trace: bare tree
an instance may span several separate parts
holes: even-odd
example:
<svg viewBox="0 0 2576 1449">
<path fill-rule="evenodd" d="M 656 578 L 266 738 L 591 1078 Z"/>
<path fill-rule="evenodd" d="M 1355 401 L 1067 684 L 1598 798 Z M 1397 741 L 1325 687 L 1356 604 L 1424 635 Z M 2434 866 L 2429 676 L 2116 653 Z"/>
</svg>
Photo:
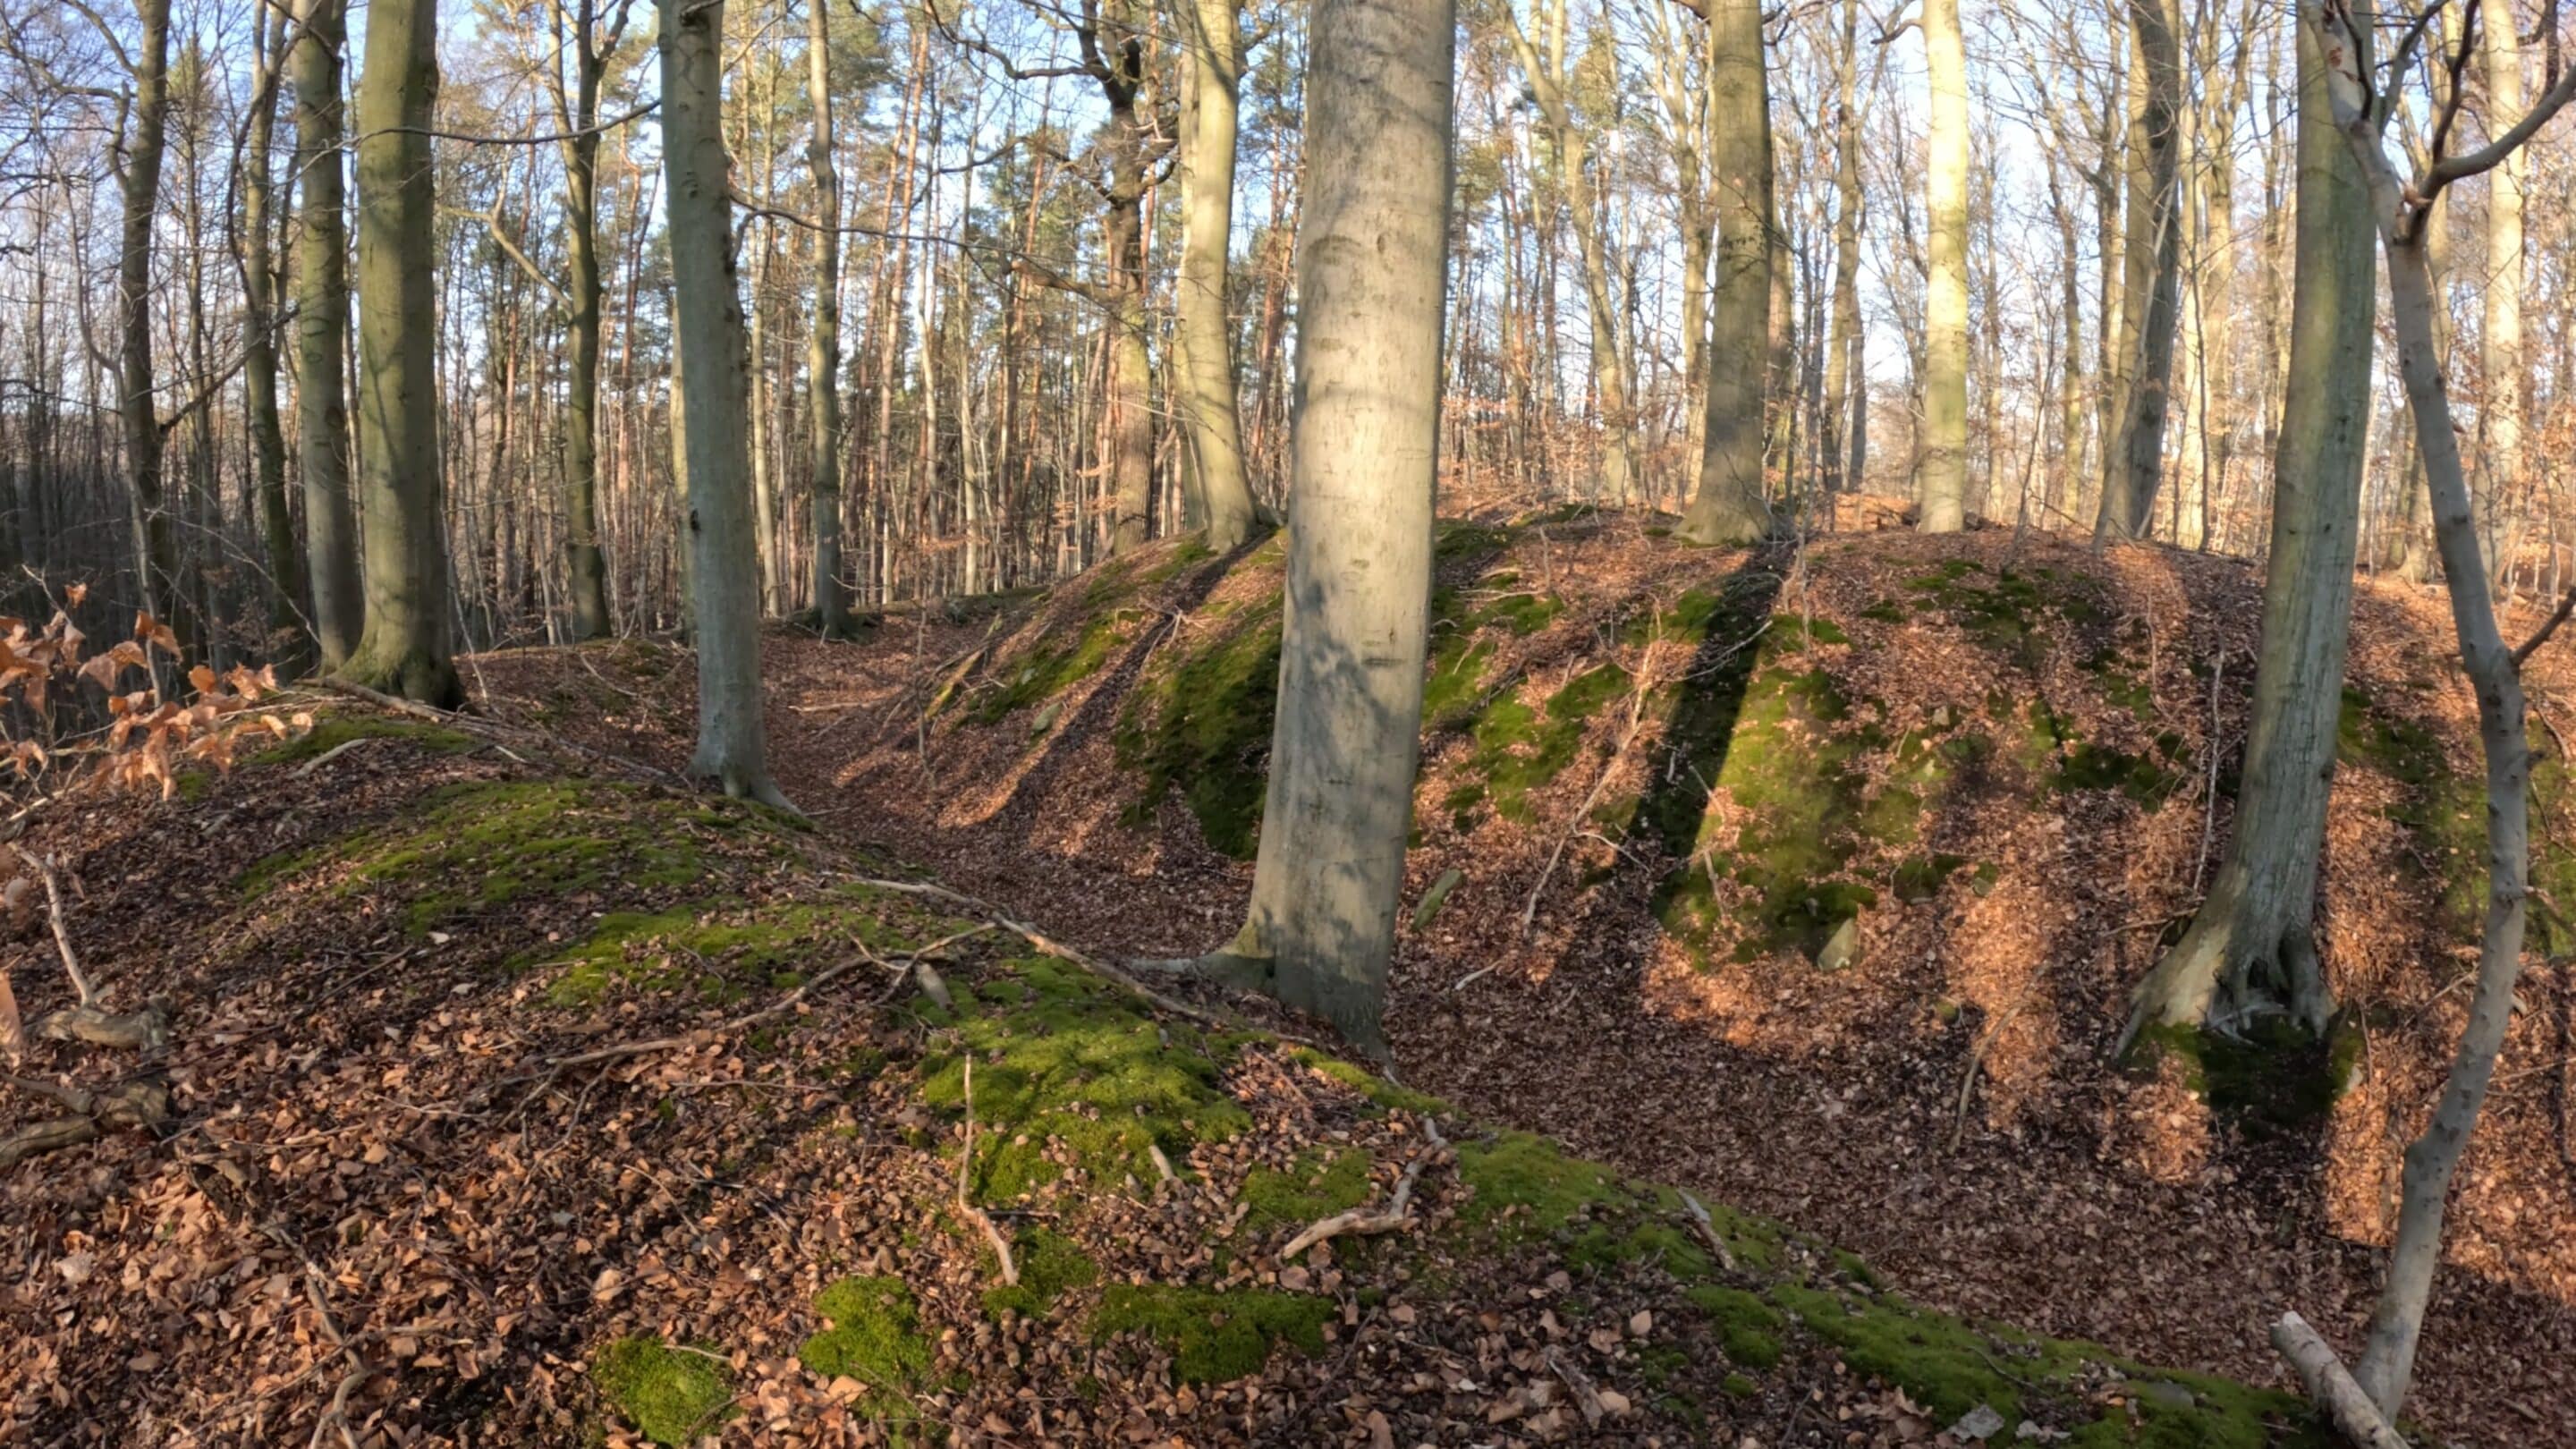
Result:
<svg viewBox="0 0 2576 1449">
<path fill-rule="evenodd" d="M 1704 451 L 1699 487 L 1676 535 L 1703 545 L 1745 543 L 1764 537 L 1773 526 L 1764 490 L 1765 416 L 1772 296 L 1773 163 L 1761 10 L 1758 0 L 1705 0 L 1712 136 L 1710 155 L 1719 237 L 1709 360 Z"/>
<path fill-rule="evenodd" d="M 295 93 L 295 172 L 299 187 L 294 368 L 298 403 L 298 468 L 304 504 L 306 557 L 318 660 L 324 669 L 337 669 L 356 653 L 363 631 L 365 610 L 354 502 L 350 489 L 349 435 L 344 364 L 348 315 L 346 205 L 341 149 L 344 132 L 340 51 L 345 42 L 345 0 L 299 0 L 288 62 Z"/>
</svg>

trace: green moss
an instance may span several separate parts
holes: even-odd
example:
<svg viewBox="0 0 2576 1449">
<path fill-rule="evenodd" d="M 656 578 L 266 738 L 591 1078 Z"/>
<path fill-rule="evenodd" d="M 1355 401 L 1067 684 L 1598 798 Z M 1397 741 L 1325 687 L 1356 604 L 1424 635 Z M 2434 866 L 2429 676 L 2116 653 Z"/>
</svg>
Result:
<svg viewBox="0 0 2576 1449">
<path fill-rule="evenodd" d="M 1739 1288 L 1704 1284 L 1687 1288 L 1686 1297 L 1710 1319 L 1730 1362 L 1747 1369 L 1764 1370 L 1776 1366 L 1782 1355 L 1781 1335 L 1788 1325 L 1785 1318 L 1758 1295 Z"/>
<path fill-rule="evenodd" d="M 853 936 L 873 948 L 902 947 L 964 929 L 886 894 L 853 887 L 820 901 L 749 908 L 737 902 L 704 901 L 659 912 L 614 912 L 599 918 L 590 940 L 543 963 L 562 968 L 547 990 L 551 1003 L 571 1009 L 591 1005 L 621 989 L 665 992 L 694 989 L 713 1000 L 731 1001 L 754 989 L 791 987 L 812 969 L 847 956 Z"/>
<path fill-rule="evenodd" d="M 461 731 L 425 721 L 364 714 L 335 714 L 322 719 L 304 735 L 279 743 L 250 757 L 246 763 L 261 765 L 283 765 L 307 762 L 357 740 L 380 738 L 404 740 L 433 755 L 458 755 L 475 749 L 478 741 Z"/>
<path fill-rule="evenodd" d="M 980 1129 L 969 1187 L 987 1205 L 1012 1203 L 1062 1174 L 1046 1150 L 1052 1139 L 1090 1176 L 1113 1184 L 1130 1175 L 1153 1181 L 1152 1149 L 1158 1145 L 1177 1163 L 1193 1141 L 1228 1138 L 1248 1126 L 1249 1116 L 1220 1086 L 1221 1059 L 1233 1046 L 1182 1023 L 1158 1024 L 1115 988 L 1062 963 L 1033 958 L 1012 966 L 1029 993 L 1017 1002 L 986 1001 L 951 984 L 958 1001 L 953 1017 L 925 1004 L 920 1010 L 935 1025 L 946 1027 L 923 1062 L 923 1098 L 934 1107 L 963 1111 L 963 1052 L 975 1054 L 974 1111 Z"/>
<path fill-rule="evenodd" d="M 997 1318 L 1006 1311 L 1030 1318 L 1043 1317 L 1063 1293 L 1092 1285 L 1099 1277 L 1098 1265 L 1071 1238 L 1043 1226 L 1020 1235 L 1013 1248 L 1019 1283 L 990 1289 L 982 1295 L 986 1311 Z"/>
<path fill-rule="evenodd" d="M 1370 1154 L 1357 1148 L 1333 1152 L 1310 1148 L 1290 1170 L 1257 1169 L 1247 1174 L 1238 1196 L 1247 1209 L 1241 1230 L 1255 1239 L 1291 1226 L 1300 1227 L 1361 1205 L 1371 1197 Z"/>
<path fill-rule="evenodd" d="M 1846 645 L 1851 642 L 1844 630 L 1828 618 L 1781 613 L 1774 616 L 1771 622 L 1771 632 L 1775 647 L 1783 649 L 1800 649 L 1810 645 Z"/>
<path fill-rule="evenodd" d="M 1461 1221 L 1473 1224 L 1488 1223 L 1511 1213 L 1528 1228 L 1547 1233 L 1564 1227 L 1576 1214 L 1597 1207 L 1634 1201 L 1615 1175 L 1606 1167 L 1571 1157 L 1550 1140 L 1526 1133 L 1505 1131 L 1489 1142 L 1460 1144 L 1457 1170 L 1461 1181 L 1474 1190 L 1473 1198 L 1460 1211 Z"/>
<path fill-rule="evenodd" d="M 1739 1398 L 1749 1398 L 1759 1395 L 1760 1387 L 1758 1381 L 1740 1372 L 1730 1372 L 1722 1382 L 1722 1390 L 1731 1396 Z"/>
<path fill-rule="evenodd" d="M 2009 1426 L 2021 1418 L 2022 1386 L 2016 1380 L 2036 1377 L 2025 1369 L 2008 1374 L 1994 1345 L 1959 1320 L 1919 1312 L 1891 1298 L 1857 1298 L 1786 1282 L 1772 1287 L 1771 1302 L 1795 1315 L 1807 1330 L 1837 1347 L 1850 1368 L 1899 1386 L 1930 1410 L 1935 1423 L 1949 1423 L 1983 1403 L 1992 1406 Z"/>
<path fill-rule="evenodd" d="M 667 1446 L 684 1446 L 732 1416 L 734 1397 L 730 1367 L 718 1357 L 668 1346 L 657 1337 L 639 1336 L 615 1340 L 593 1357 L 590 1373 L 603 1399 L 650 1441 Z"/>
<path fill-rule="evenodd" d="M 1573 762 L 1592 716 L 1628 689 L 1630 675 L 1618 664 L 1602 664 L 1572 678 L 1535 709 L 1515 697 L 1498 698 L 1486 706 L 1471 728 L 1476 747 L 1469 766 L 1495 813 L 1507 819 L 1526 822 L 1536 817 L 1530 795 L 1548 785 Z"/>
<path fill-rule="evenodd" d="M 1449 1111 L 1448 1104 L 1437 1098 L 1399 1086 L 1349 1061 L 1302 1046 L 1292 1049 L 1291 1059 L 1361 1096 L 1378 1109 L 1400 1111 L 1418 1115 L 1430 1115 Z"/>
<path fill-rule="evenodd" d="M 1949 559 L 1926 574 L 1908 580 L 1909 590 L 1922 596 L 1922 608 L 1941 612 L 1947 620 L 1986 650 L 1999 654 L 2029 670 L 2040 667 L 2050 646 L 2074 631 L 2098 628 L 2111 616 L 2098 600 L 2098 585 L 2083 576 L 2062 576 L 2045 568 L 2025 575 L 2006 569 L 1988 579 L 1984 568 L 1969 559 Z"/>
<path fill-rule="evenodd" d="M 871 1408 L 899 1402 L 929 1379 L 933 1345 L 921 1326 L 911 1289 L 901 1278 L 853 1276 L 841 1279 L 826 1287 L 815 1301 L 816 1312 L 831 1326 L 805 1341 L 798 1355 L 807 1369 L 826 1377 L 848 1376 L 882 1392 L 870 1397 Z"/>
<path fill-rule="evenodd" d="M 967 714 L 977 724 L 993 724 L 1017 711 L 1050 698 L 1097 673 L 1125 641 L 1121 617 L 1116 611 L 1102 611 L 1089 618 L 1073 641 L 1044 643 L 1023 657 L 1002 687 L 981 693 Z"/>
<path fill-rule="evenodd" d="M 1735 957 L 1746 962 L 1788 948 L 1814 957 L 1840 926 L 1877 901 L 1876 889 L 1843 875 L 1855 849 L 1855 837 L 1889 829 L 1888 820 L 1865 814 L 1864 783 L 1856 762 L 1878 743 L 1874 729 L 1836 729 L 1849 718 L 1849 703 L 1823 670 L 1764 669 L 1750 680 L 1727 759 L 1716 781 L 1743 814 L 1733 850 L 1712 853 L 1712 865 L 1731 879 L 1738 904 L 1722 908 L 1713 886 L 1700 896 L 1676 895 L 1665 919 L 1689 938 L 1703 939 L 1731 925 L 1739 930 Z"/>
<path fill-rule="evenodd" d="M 2115 790 L 2150 808 L 2162 802 L 2180 783 L 2179 777 L 2145 755 L 2135 755 L 2092 741 L 2078 741 L 2058 756 L 2050 786 L 2060 793 Z"/>
<path fill-rule="evenodd" d="M 1096 1339 L 1133 1331 L 1149 1335 L 1172 1352 L 1175 1377 L 1185 1383 L 1220 1383 L 1242 1378 L 1261 1370 L 1274 1345 L 1284 1343 L 1311 1356 L 1324 1351 L 1323 1327 L 1336 1310 L 1332 1299 L 1252 1289 L 1223 1292 L 1179 1286 L 1116 1284 L 1107 1289 L 1092 1322 Z"/>
<path fill-rule="evenodd" d="M 1276 697 L 1282 632 L 1280 598 L 1272 593 L 1259 607 L 1227 620 L 1211 642 L 1194 643 L 1132 693 L 1113 738 L 1117 763 L 1142 775 L 1144 787 L 1129 814 L 1130 824 L 1144 824 L 1168 793 L 1179 790 L 1213 849 L 1238 859 L 1250 859 L 1256 851 Z"/>
<path fill-rule="evenodd" d="M 243 875 L 242 890 L 253 899 L 298 874 L 334 867 L 345 869 L 336 893 L 349 897 L 375 888 L 406 899 L 405 924 L 415 936 L 454 915 L 502 906 L 523 898 L 547 898 L 616 885 L 647 891 L 703 879 L 707 865 L 693 826 L 727 831 L 784 829 L 771 812 L 732 803 L 695 805 L 608 781 L 560 780 L 463 782 L 434 791 L 394 822 L 338 840 L 314 850 L 265 858 Z"/>
</svg>

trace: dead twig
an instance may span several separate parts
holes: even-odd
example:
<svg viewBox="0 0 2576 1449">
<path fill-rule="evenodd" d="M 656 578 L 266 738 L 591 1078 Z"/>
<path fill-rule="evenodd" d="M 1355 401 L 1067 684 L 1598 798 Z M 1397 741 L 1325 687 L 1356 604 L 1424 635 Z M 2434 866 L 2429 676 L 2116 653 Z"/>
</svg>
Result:
<svg viewBox="0 0 2576 1449">
<path fill-rule="evenodd" d="M 1703 1241 L 1711 1250 L 1720 1266 L 1732 1272 L 1737 1265 L 1732 1251 L 1717 1232 L 1711 1214 L 1696 1196 L 1686 1190 L 1678 1194 L 1693 1221 L 1693 1225 Z"/>
<path fill-rule="evenodd" d="M 1354 1209 L 1327 1217 L 1305 1228 L 1282 1249 L 1279 1256 L 1282 1263 L 1293 1262 L 1315 1245 L 1343 1235 L 1378 1235 L 1409 1227 L 1415 1220 L 1409 1202 L 1423 1168 L 1449 1146 L 1432 1119 L 1426 1117 L 1420 1120 L 1430 1145 L 1415 1154 L 1405 1168 L 1385 1210 Z"/>
<path fill-rule="evenodd" d="M 1983 1034 L 1973 1050 L 1962 1081 L 1954 1114 L 1954 1124 L 1945 1150 L 1955 1152 L 1963 1140 L 1974 1087 L 1987 1054 L 2005 1030 L 2037 993 L 2033 991 L 2023 995 Z"/>
<path fill-rule="evenodd" d="M 40 879 L 46 893 L 51 931 L 66 972 L 75 990 L 78 1003 L 84 1007 L 94 1005 L 98 995 L 84 970 L 69 933 L 59 880 L 51 865 L 21 845 L 13 843 L 11 849 Z"/>
<path fill-rule="evenodd" d="M 961 1214 L 980 1228 L 996 1255 L 1001 1278 L 1004 1286 L 1017 1286 L 1018 1272 L 1009 1244 L 988 1214 L 974 1204 L 969 1196 L 968 1185 L 975 1143 L 972 1079 L 973 1056 L 970 1051 L 964 1058 L 962 1090 L 965 1114 L 965 1140 L 960 1156 L 955 1188 L 955 1205 Z"/>
</svg>

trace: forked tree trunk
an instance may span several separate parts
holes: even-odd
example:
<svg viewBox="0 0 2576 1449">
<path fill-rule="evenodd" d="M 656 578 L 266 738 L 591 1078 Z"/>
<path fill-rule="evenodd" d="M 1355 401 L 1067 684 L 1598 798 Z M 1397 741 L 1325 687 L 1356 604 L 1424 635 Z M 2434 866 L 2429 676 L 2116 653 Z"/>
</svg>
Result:
<svg viewBox="0 0 2576 1449">
<path fill-rule="evenodd" d="M 2135 348 L 2125 380 L 2119 433 L 2106 454 L 2104 491 L 2096 521 L 2095 539 L 2141 537 L 2148 533 L 2163 467 L 2163 448 L 2179 305 L 2180 211 L 2178 155 L 2181 83 L 2177 12 L 2172 0 L 2129 0 L 2136 65 L 2143 71 L 2142 101 L 2132 130 L 2127 249 L 2129 307 L 2136 309 Z"/>
<path fill-rule="evenodd" d="M 1209 547 L 1224 554 L 1249 540 L 1256 514 L 1245 471 L 1228 305 L 1228 275 L 1243 47 L 1236 0 L 1191 0 L 1183 25 L 1190 69 L 1186 130 L 1181 149 L 1184 237 L 1178 280 L 1176 339 L 1180 350 L 1180 414 Z"/>
<path fill-rule="evenodd" d="M 350 489 L 349 434 L 344 366 L 348 296 L 340 50 L 345 41 L 345 0 L 302 0 L 289 60 L 295 93 L 295 168 L 300 187 L 295 366 L 297 383 L 298 463 L 305 514 L 305 545 L 316 647 L 320 667 L 337 670 L 356 652 L 365 622 L 354 504 Z"/>
<path fill-rule="evenodd" d="M 2372 214 L 2385 247 L 2401 375 L 2415 426 L 2464 671 L 2476 697 L 2487 778 L 2488 901 L 2473 992 L 2450 1072 L 2426 1127 L 2404 1154 L 2398 1226 L 2386 1281 L 2354 1376 L 2386 1419 L 2395 1420 L 2407 1393 L 2441 1247 L 2447 1190 L 2479 1116 L 2512 1017 L 2526 922 L 2530 849 L 2528 813 L 2530 767 L 2520 653 L 2505 646 L 2482 565 L 2476 520 L 2436 346 L 2436 297 L 2424 244 L 2424 209 L 2449 182 L 2495 168 L 2576 94 L 2576 70 L 2567 71 L 2524 117 L 2489 116 L 2490 143 L 2477 151 L 2440 159 L 2410 179 L 2400 179 L 2383 144 L 2384 115 L 2372 109 L 2367 21 L 2348 0 L 2318 0 L 2299 9 L 2327 61 L 2335 117 L 2368 183 Z"/>
<path fill-rule="evenodd" d="M 698 739 L 689 771 L 718 784 L 726 793 L 789 808 L 766 768 L 759 629 L 761 590 L 753 523 L 749 456 L 742 427 L 705 425 L 708 419 L 742 418 L 748 405 L 746 337 L 733 259 L 728 161 L 721 131 L 723 0 L 658 0 L 668 221 L 676 321 L 674 396 L 691 425 L 678 429 L 675 451 L 684 464 L 698 678 Z"/>
<path fill-rule="evenodd" d="M 339 670 L 341 678 L 435 707 L 455 707 L 464 697 L 450 656 L 449 585 L 437 406 L 434 159 L 429 135 L 437 77 L 435 52 L 437 0 L 374 0 L 369 16 L 358 102 L 358 235 L 360 486 L 365 519 L 365 629 L 356 653 Z"/>
<path fill-rule="evenodd" d="M 827 638 L 847 637 L 854 629 L 849 590 L 842 576 L 842 476 L 840 446 L 841 415 L 837 373 L 840 365 L 840 254 L 841 194 L 834 154 L 834 121 L 829 59 L 829 5 L 822 0 L 809 0 L 807 79 L 814 128 L 807 155 L 817 198 L 815 313 L 807 350 L 811 467 L 812 591 L 818 630 Z"/>
<path fill-rule="evenodd" d="M 1708 165 L 1716 194 L 1719 237 L 1702 469 L 1698 489 L 1676 535 L 1704 546 L 1757 541 L 1771 530 L 1771 519 L 1764 493 L 1765 387 L 1769 360 L 1771 288 L 1772 160 L 1760 0 L 1706 0 L 1712 140 Z"/>
<path fill-rule="evenodd" d="M 2299 108 L 2296 224 L 2289 366 L 2276 458 L 2273 522 L 2242 784 L 2228 854 L 2185 936 L 2138 988 L 2129 1032 L 2153 1024 L 2232 1030 L 2265 1013 L 2282 1011 L 2321 1035 L 2335 1006 L 2312 941 L 2317 875 L 2337 740 L 2370 413 L 2377 270 L 2366 183 L 2329 108 L 2313 35 L 2303 25 L 2298 36 Z"/>
<path fill-rule="evenodd" d="M 1290 1004 L 1328 1018 L 1355 1047 L 1384 1056 L 1381 1020 L 1404 866 L 1419 745 L 1432 555 L 1449 202 L 1455 13 L 1453 0 L 1317 0 L 1308 72 L 1307 184 L 1299 262 L 1300 321 L 1294 413 L 1293 495 L 1278 706 L 1254 889 L 1246 923 L 1225 958 Z"/>
<path fill-rule="evenodd" d="M 1968 243 L 1968 176 L 1970 160 L 1965 66 L 1958 0 L 1925 0 L 1920 14 L 1928 61 L 1930 98 L 1927 179 L 1927 279 L 1924 401 L 1925 439 L 1920 454 L 1920 530 L 1927 533 L 1954 533 L 1964 528 L 1967 487 Z"/>
</svg>

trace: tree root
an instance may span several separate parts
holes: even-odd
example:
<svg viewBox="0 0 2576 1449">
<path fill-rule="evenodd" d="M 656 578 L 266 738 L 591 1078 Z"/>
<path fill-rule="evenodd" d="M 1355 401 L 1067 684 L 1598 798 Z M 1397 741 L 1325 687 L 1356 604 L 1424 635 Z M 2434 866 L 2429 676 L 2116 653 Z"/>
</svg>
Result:
<svg viewBox="0 0 2576 1449">
<path fill-rule="evenodd" d="M 70 1109 L 71 1115 L 32 1124 L 0 1139 L 0 1171 L 31 1157 L 89 1142 L 110 1131 L 157 1128 L 168 1118 L 168 1088 L 158 1077 L 143 1077 L 93 1093 L 77 1088 L 16 1078 L 5 1079 L 10 1086 L 54 1099 Z"/>
<path fill-rule="evenodd" d="M 998 1229 L 989 1215 L 972 1201 L 968 1189 L 975 1142 L 972 1083 L 973 1056 L 969 1053 L 964 1060 L 962 1089 L 965 1115 L 965 1142 L 960 1154 L 954 1197 L 958 1212 L 980 1229 L 995 1253 L 1000 1276 L 1005 1286 L 1017 1286 L 1019 1279 L 1017 1267 L 1007 1239 Z"/>
<path fill-rule="evenodd" d="M 84 1004 L 60 1009 L 36 1021 L 32 1034 L 51 1041 L 74 1041 L 120 1049 L 157 1052 L 168 1044 L 167 1016 L 158 1003 L 124 1014 L 111 1013 L 93 1005 Z"/>
</svg>

